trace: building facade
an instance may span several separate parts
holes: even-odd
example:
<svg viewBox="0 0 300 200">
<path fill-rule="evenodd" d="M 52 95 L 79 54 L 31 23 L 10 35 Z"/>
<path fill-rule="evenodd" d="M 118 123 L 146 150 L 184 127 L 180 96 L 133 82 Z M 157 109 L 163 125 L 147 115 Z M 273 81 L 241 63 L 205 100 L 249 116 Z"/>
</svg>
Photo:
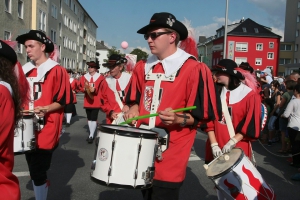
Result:
<svg viewBox="0 0 300 200">
<path fill-rule="evenodd" d="M 3 5 L 4 10 L 0 12 L 1 19 L 0 24 L 0 30 L 4 39 L 8 37 L 8 32 L 15 34 L 11 39 L 14 40 L 19 34 L 23 34 L 32 29 L 43 31 L 57 46 L 57 47 L 60 52 L 60 64 L 66 68 L 70 68 L 76 71 L 85 71 L 87 66 L 86 62 L 96 59 L 96 35 L 98 26 L 82 6 L 78 0 L 8 0 L 4 0 Z M 27 62 L 26 50 L 21 46 L 19 49 L 18 58 L 22 64 Z M 18 16 L 23 14 L 23 18 Z"/>
<path fill-rule="evenodd" d="M 105 46 L 104 41 L 97 41 L 96 44 L 96 58 L 98 62 L 100 67 L 99 72 L 100 73 L 104 73 L 108 71 L 108 68 L 102 66 L 103 62 L 104 63 L 106 62 L 103 60 L 107 60 L 107 57 L 109 48 Z"/>
<path fill-rule="evenodd" d="M 300 55 L 299 51 L 300 37 L 300 1 L 298 0 L 287 0 L 286 3 L 285 25 L 284 34 L 284 41 L 282 44 L 281 48 L 281 52 L 279 64 L 280 66 L 281 72 L 286 74 L 287 75 L 300 68 Z"/>
</svg>

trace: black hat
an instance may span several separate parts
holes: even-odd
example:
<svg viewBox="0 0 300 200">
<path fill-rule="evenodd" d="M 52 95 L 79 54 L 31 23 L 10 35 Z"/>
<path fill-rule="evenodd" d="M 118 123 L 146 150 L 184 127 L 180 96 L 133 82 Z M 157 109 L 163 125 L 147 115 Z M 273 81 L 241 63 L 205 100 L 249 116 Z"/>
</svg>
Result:
<svg viewBox="0 0 300 200">
<path fill-rule="evenodd" d="M 67 73 L 69 74 L 73 74 L 74 73 L 72 69 L 66 69 Z"/>
<path fill-rule="evenodd" d="M 24 44 L 28 40 L 35 40 L 40 42 L 44 44 L 45 44 L 46 48 L 45 47 L 45 52 L 50 53 L 54 51 L 54 45 L 52 41 L 46 37 L 46 35 L 41 31 L 35 30 L 31 30 L 27 33 L 22 35 L 19 35 L 16 39 L 19 43 Z"/>
<path fill-rule="evenodd" d="M 95 62 L 95 61 L 91 61 L 86 63 L 87 65 L 92 67 L 98 69 L 100 68 L 98 63 Z"/>
<path fill-rule="evenodd" d="M 121 55 L 116 54 L 112 54 L 109 58 L 107 63 L 101 64 L 105 67 L 106 67 L 110 68 L 123 63 L 127 63 L 127 59 L 122 57 Z"/>
<path fill-rule="evenodd" d="M 239 65 L 239 69 L 240 67 L 241 69 L 249 71 L 251 73 L 255 72 L 254 71 L 254 69 L 252 68 L 248 62 L 243 62 Z"/>
<path fill-rule="evenodd" d="M 16 64 L 17 60 L 17 56 L 13 48 L 11 48 L 8 44 L 7 45 L 4 41 L 0 40 L 0 57 L 3 57 L 7 59 L 11 62 L 13 63 L 11 64 Z"/>
<path fill-rule="evenodd" d="M 182 40 L 186 39 L 188 35 L 188 31 L 184 24 L 177 20 L 173 14 L 165 12 L 160 12 L 162 13 L 155 13 L 151 18 L 149 24 L 137 31 L 137 33 L 142 34 L 146 34 L 149 29 L 149 28 L 156 27 L 168 28 L 174 30 L 179 33 L 180 39 L 181 40 Z"/>
<path fill-rule="evenodd" d="M 235 69 L 239 67 L 237 65 L 233 60 L 229 59 L 223 59 L 219 61 L 217 65 L 213 66 L 212 70 L 210 71 L 218 71 L 229 74 L 230 75 L 234 76 L 241 80 L 244 80 L 244 76 L 238 71 Z"/>
</svg>

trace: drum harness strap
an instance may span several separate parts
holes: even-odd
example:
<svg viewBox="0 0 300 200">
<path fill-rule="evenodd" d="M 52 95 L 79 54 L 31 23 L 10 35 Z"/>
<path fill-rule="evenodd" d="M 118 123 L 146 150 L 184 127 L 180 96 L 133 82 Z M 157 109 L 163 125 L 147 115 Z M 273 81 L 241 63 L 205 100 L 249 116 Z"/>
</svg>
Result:
<svg viewBox="0 0 300 200">
<path fill-rule="evenodd" d="M 168 77 L 163 73 L 153 73 L 153 66 L 146 75 L 145 79 L 148 81 L 149 80 L 154 80 L 153 94 L 152 101 L 150 109 L 150 114 L 152 114 L 156 113 L 161 99 L 160 90 L 161 82 L 164 81 L 174 82 L 177 74 L 178 70 L 177 70 L 172 74 Z M 159 136 L 159 144 L 156 155 L 158 160 L 163 160 L 162 153 L 164 151 L 168 148 L 168 142 L 169 136 L 167 132 L 163 129 L 159 131 L 157 131 L 157 129 L 161 129 L 156 127 L 155 127 L 156 117 L 153 117 L 149 118 L 149 126 L 141 125 L 140 128 L 144 128 L 149 129 L 155 128 L 157 132 L 158 132 Z"/>
<path fill-rule="evenodd" d="M 228 107 L 225 99 L 222 99 L 221 101 L 223 114 L 226 121 L 227 126 L 230 137 L 231 138 L 235 136 L 235 132 L 234 129 L 230 115 L 228 111 Z M 249 141 L 252 157 L 252 162 L 256 168 L 256 166 L 257 166 L 253 151 L 251 143 Z"/>
</svg>

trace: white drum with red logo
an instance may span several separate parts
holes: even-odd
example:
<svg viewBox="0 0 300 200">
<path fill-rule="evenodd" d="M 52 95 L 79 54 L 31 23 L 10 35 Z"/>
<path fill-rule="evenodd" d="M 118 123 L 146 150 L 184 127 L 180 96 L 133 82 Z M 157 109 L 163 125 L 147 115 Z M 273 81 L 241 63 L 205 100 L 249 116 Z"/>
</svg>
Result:
<svg viewBox="0 0 300 200">
<path fill-rule="evenodd" d="M 270 186 L 266 183 L 261 175 L 251 161 L 246 157 L 241 149 L 237 148 L 232 150 L 229 154 L 225 154 L 216 159 L 209 163 L 206 172 L 207 176 L 213 181 L 218 191 L 218 198 L 220 199 L 233 200 L 231 199 L 248 200 L 271 200 L 276 199 L 274 192 Z"/>
<path fill-rule="evenodd" d="M 156 155 L 157 143 L 157 133 L 149 130 L 132 127 L 113 125 L 100 125 L 98 135 L 98 139 L 96 138 L 97 149 L 95 159 L 93 163 L 91 177 L 96 182 L 111 187 L 140 189 L 141 188 L 151 187 L 154 174 L 154 163 Z"/>
<path fill-rule="evenodd" d="M 19 153 L 23 153 L 30 150 L 35 149 L 35 142 L 34 123 L 34 113 L 26 112 L 28 113 L 23 113 L 23 115 L 20 121 L 19 122 L 18 126 L 14 131 L 14 152 L 15 154 Z"/>
</svg>

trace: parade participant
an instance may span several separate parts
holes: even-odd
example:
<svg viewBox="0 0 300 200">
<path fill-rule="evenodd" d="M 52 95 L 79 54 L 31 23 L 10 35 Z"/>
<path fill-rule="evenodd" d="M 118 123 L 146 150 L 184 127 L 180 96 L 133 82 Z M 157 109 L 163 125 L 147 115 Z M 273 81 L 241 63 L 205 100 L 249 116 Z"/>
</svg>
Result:
<svg viewBox="0 0 300 200">
<path fill-rule="evenodd" d="M 179 199 L 179 190 L 185 178 L 188 160 L 195 136 L 197 127 L 203 120 L 212 120 L 218 118 L 216 102 L 216 94 L 211 72 L 206 65 L 197 61 L 196 58 L 177 47 L 179 41 L 185 40 L 188 35 L 187 28 L 171 14 L 163 12 L 164 13 L 155 13 L 151 18 L 149 24 L 137 31 L 137 33 L 142 34 L 147 41 L 152 54 L 148 59 L 139 61 L 135 67 L 132 77 L 130 88 L 126 96 L 126 104 L 130 105 L 130 109 L 125 115 L 125 119 L 147 114 L 159 113 L 159 117 L 153 117 L 136 121 L 136 127 L 152 129 L 160 133 L 160 147 L 158 151 L 159 156 L 155 161 L 155 170 L 152 189 L 144 190 L 143 193 L 145 199 Z M 194 105 L 198 106 L 196 110 L 179 113 L 172 112 L 173 109 L 192 106 Z"/>
<path fill-rule="evenodd" d="M 114 93 L 116 103 L 118 106 L 111 112 L 107 115 L 107 119 L 106 120 L 108 124 L 111 124 L 115 118 L 115 122 L 121 122 L 119 118 L 123 118 L 122 111 L 123 113 L 128 112 L 129 108 L 125 103 L 125 97 L 129 88 L 129 83 L 131 76 L 132 75 L 124 71 L 124 64 L 126 64 L 127 60 L 126 58 L 121 57 L 121 55 L 116 54 L 112 54 L 109 58 L 107 63 L 103 64 L 103 66 L 109 68 L 110 75 L 105 78 L 106 81 L 109 87 Z M 112 99 L 109 100 L 112 101 Z"/>
<path fill-rule="evenodd" d="M 76 96 L 78 83 L 76 79 L 72 77 L 73 71 L 70 69 L 67 70 L 69 76 L 69 80 L 71 85 L 73 96 L 73 102 L 69 104 L 66 105 L 64 109 L 66 123 L 66 127 L 69 127 L 71 121 L 72 115 L 76 115 L 76 109 L 75 105 L 77 102 Z"/>
<path fill-rule="evenodd" d="M 90 132 L 86 142 L 92 143 L 94 139 L 94 134 L 97 127 L 97 121 L 99 110 L 100 109 L 107 114 L 112 113 L 114 106 L 111 106 L 110 99 L 114 99 L 114 95 L 107 85 L 106 80 L 105 82 L 103 76 L 96 72 L 99 68 L 99 66 L 95 61 L 87 62 L 88 68 L 88 73 L 87 73 L 81 77 L 78 90 L 85 93 L 84 98 L 84 107 L 86 111 L 88 121 L 89 131 Z"/>
<path fill-rule="evenodd" d="M 14 200 L 18 200 L 21 198 L 20 193 L 19 183 L 18 179 L 12 172 L 14 164 L 14 153 L 13 149 L 14 143 L 14 130 L 18 125 L 18 123 L 21 118 L 21 107 L 23 99 L 22 98 L 18 81 L 18 79 L 22 72 L 18 72 L 19 75 L 15 74 L 16 70 L 17 56 L 14 50 L 7 44 L 4 41 L 0 40 L 0 105 L 0 117 L 1 121 L 0 126 L 0 180 L 0 193 L 2 199 Z"/>
<path fill-rule="evenodd" d="M 214 157 L 217 157 L 223 153 L 229 153 L 233 147 L 238 147 L 244 150 L 245 155 L 252 159 L 252 151 L 250 141 L 259 137 L 261 128 L 261 102 L 259 94 L 255 90 L 257 84 L 253 84 L 253 89 L 249 87 L 242 82 L 245 78 L 233 60 L 227 59 L 222 59 L 217 65 L 213 67 L 212 71 L 216 71 L 217 83 L 223 86 L 220 92 L 221 101 L 225 101 L 231 117 L 235 135 L 231 139 L 227 125 L 223 114 L 222 120 L 208 123 L 205 131 L 208 132 L 208 139 L 206 145 L 206 153 L 205 162 L 208 163 L 213 160 Z"/>
<path fill-rule="evenodd" d="M 60 133 L 62 129 L 63 116 L 64 110 L 64 105 L 73 101 L 72 97 L 70 84 L 66 70 L 53 60 L 47 57 L 46 52 L 49 56 L 53 56 L 54 52 L 54 45 L 52 41 L 48 39 L 43 32 L 36 30 L 30 30 L 27 34 L 19 35 L 16 39 L 19 43 L 25 46 L 27 55 L 31 61 L 27 63 L 22 67 L 31 88 L 29 105 L 25 105 L 25 109 L 33 110 L 39 119 L 35 133 L 36 146 L 35 150 L 25 152 L 26 160 L 29 168 L 30 176 L 32 180 L 36 200 L 42 200 L 47 199 L 47 197 L 49 182 L 47 179 L 47 172 L 50 167 L 52 155 L 58 145 Z"/>
</svg>

